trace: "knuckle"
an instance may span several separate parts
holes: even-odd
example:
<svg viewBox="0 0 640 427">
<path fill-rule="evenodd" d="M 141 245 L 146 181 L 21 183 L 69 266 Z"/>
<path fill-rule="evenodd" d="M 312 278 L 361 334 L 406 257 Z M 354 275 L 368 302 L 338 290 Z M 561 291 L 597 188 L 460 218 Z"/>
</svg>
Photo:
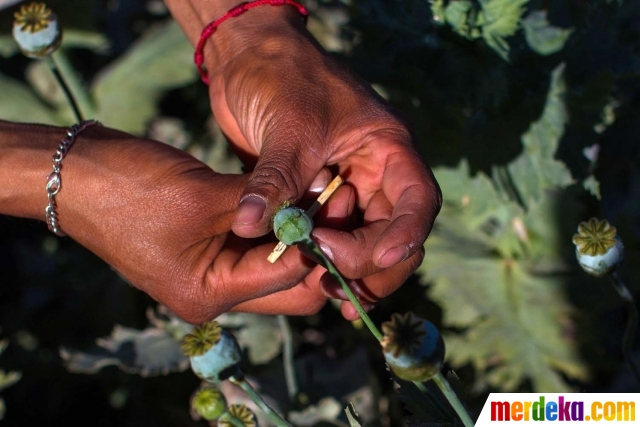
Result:
<svg viewBox="0 0 640 427">
<path fill-rule="evenodd" d="M 380 123 L 376 123 L 369 127 L 369 129 L 363 128 L 362 140 L 368 140 L 384 141 L 384 144 L 391 146 L 396 146 L 400 150 L 405 150 L 409 148 L 413 149 L 412 137 L 408 129 L 400 123 L 392 121 L 385 121 Z"/>
<path fill-rule="evenodd" d="M 291 167 L 285 159 L 273 160 L 266 164 L 261 166 L 253 175 L 251 185 L 253 192 L 260 193 L 270 199 L 273 197 L 282 197 L 289 198 L 295 195 L 303 193 L 304 189 L 302 189 L 300 175 L 295 167 Z"/>
<path fill-rule="evenodd" d="M 374 265 L 372 258 L 370 256 L 365 258 L 354 257 L 350 258 L 339 269 L 345 278 L 351 280 L 355 280 L 367 277 L 380 271 L 380 269 Z"/>
<path fill-rule="evenodd" d="M 383 137 L 390 143 L 396 143 L 403 146 L 412 145 L 413 138 L 411 132 L 408 127 L 406 122 L 401 119 L 397 114 L 387 109 L 375 110 L 371 113 L 365 114 L 365 121 L 370 124 L 360 128 L 366 136 L 378 138 Z"/>
</svg>

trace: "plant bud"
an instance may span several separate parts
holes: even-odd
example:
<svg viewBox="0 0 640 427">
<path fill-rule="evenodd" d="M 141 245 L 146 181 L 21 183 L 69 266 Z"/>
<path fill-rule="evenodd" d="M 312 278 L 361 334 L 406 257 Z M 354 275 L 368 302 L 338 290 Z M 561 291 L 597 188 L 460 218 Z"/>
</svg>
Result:
<svg viewBox="0 0 640 427">
<path fill-rule="evenodd" d="M 23 54 L 28 57 L 35 58 L 40 58 L 49 55 L 59 47 L 61 42 L 62 34 L 56 15 L 43 3 L 30 3 L 32 4 L 22 6 L 19 12 L 15 12 L 12 33 Z"/>
<path fill-rule="evenodd" d="M 191 402 L 192 409 L 200 416 L 209 421 L 217 420 L 227 409 L 227 403 L 225 397 L 216 387 L 207 386 L 197 391 Z"/>
<path fill-rule="evenodd" d="M 382 324 L 383 338 L 381 342 L 385 358 L 392 371 L 400 378 L 407 381 L 416 381 L 423 382 L 428 380 L 440 371 L 443 365 L 445 352 L 444 342 L 438 330 L 434 324 L 426 320 L 419 318 L 410 312 L 403 315 L 393 314 L 391 320 Z"/>
<path fill-rule="evenodd" d="M 313 221 L 307 212 L 300 208 L 291 206 L 280 209 L 275 215 L 273 221 L 273 227 L 276 237 L 282 242 L 288 245 L 291 245 L 310 240 L 310 234 L 313 229 Z"/>
<path fill-rule="evenodd" d="M 182 347 L 184 354 L 190 358 L 190 364 L 193 371 L 199 378 L 212 383 L 217 383 L 228 378 L 237 372 L 242 357 L 240 347 L 232 334 L 222 329 L 216 321 L 211 321 L 195 328 L 192 332 L 184 337 Z"/>
<path fill-rule="evenodd" d="M 587 273 L 597 277 L 603 276 L 615 269 L 624 260 L 624 247 L 621 240 L 617 235 L 617 230 L 605 220 L 599 220 L 592 217 L 589 221 L 580 223 L 578 227 L 578 234 L 573 235 L 573 242 L 576 246 L 576 256 L 579 264 Z"/>
</svg>

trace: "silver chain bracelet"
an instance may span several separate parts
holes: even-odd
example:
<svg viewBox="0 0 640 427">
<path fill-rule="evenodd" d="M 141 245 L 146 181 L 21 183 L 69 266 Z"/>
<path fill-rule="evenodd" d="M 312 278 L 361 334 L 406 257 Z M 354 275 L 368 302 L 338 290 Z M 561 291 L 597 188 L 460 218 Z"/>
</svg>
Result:
<svg viewBox="0 0 640 427">
<path fill-rule="evenodd" d="M 57 207 L 55 197 L 61 189 L 61 162 L 75 141 L 76 137 L 84 130 L 88 127 L 99 124 L 97 120 L 86 120 L 74 125 L 66 132 L 67 134 L 62 140 L 56 152 L 53 156 L 53 171 L 47 178 L 46 189 L 49 203 L 45 211 L 47 224 L 50 231 L 59 236 L 65 236 L 58 224 L 58 220 Z"/>
</svg>

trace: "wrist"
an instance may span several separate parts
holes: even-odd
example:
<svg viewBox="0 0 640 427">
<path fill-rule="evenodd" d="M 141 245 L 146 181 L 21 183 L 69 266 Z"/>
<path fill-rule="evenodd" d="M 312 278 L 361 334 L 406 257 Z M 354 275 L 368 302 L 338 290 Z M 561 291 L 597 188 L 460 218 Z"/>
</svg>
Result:
<svg viewBox="0 0 640 427">
<path fill-rule="evenodd" d="M 51 126 L 10 123 L 0 121 L 0 173 L 0 214 L 44 220 L 46 207 L 48 202 L 45 186 L 47 176 L 51 173 L 52 157 L 60 141 L 65 135 L 65 129 Z"/>
<path fill-rule="evenodd" d="M 275 7 L 268 5 L 262 5 L 262 7 L 248 10 L 228 22 L 224 22 L 218 26 L 214 34 L 207 38 L 204 44 L 205 67 L 210 75 L 217 73 L 229 63 L 246 51 L 251 51 L 257 53 L 276 54 L 284 50 L 287 45 L 291 45 L 310 38 L 304 20 L 297 9 L 289 4 Z"/>
<path fill-rule="evenodd" d="M 264 43 L 270 46 L 281 44 L 289 37 L 311 37 L 306 28 L 305 23 L 296 7 L 288 4 L 281 5 L 274 7 L 268 4 L 264 4 L 259 7 L 248 10 L 228 22 L 223 22 L 215 29 L 215 33 L 205 39 L 203 46 L 204 64 L 209 74 L 214 74 L 239 54 L 248 48 L 253 48 Z M 204 0 L 197 2 L 187 2 L 175 0 L 166 0 L 167 5 L 171 11 L 172 15 L 181 26 L 194 48 L 198 45 L 203 31 L 209 24 L 219 19 L 232 9 L 243 3 L 251 3 L 238 0 Z"/>
</svg>

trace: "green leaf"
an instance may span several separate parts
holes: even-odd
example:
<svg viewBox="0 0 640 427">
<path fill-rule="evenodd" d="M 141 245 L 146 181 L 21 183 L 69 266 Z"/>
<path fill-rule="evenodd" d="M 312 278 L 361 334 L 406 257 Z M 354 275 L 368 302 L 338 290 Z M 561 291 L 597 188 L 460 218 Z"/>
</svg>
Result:
<svg viewBox="0 0 640 427">
<path fill-rule="evenodd" d="M 520 206 L 509 198 L 505 192 L 497 188 L 494 182 L 483 173 L 479 173 L 474 177 L 469 177 L 469 166 L 463 159 L 456 169 L 443 167 L 434 169 L 434 174 L 440 184 L 444 199 L 444 210 L 455 212 L 455 218 L 444 215 L 438 216 L 438 221 L 443 224 L 453 221 L 460 232 L 469 236 L 473 236 L 477 244 L 487 246 L 507 256 L 515 255 L 523 251 L 517 235 L 512 232 L 512 223 L 514 219 L 522 216 L 524 212 Z"/>
<path fill-rule="evenodd" d="M 570 304 L 566 301 L 563 288 L 569 268 L 563 258 L 567 243 L 567 233 L 559 224 L 555 214 L 560 211 L 578 212 L 577 207 L 568 205 L 573 188 L 552 191 L 546 188 L 537 199 L 531 199 L 526 211 L 510 196 L 509 185 L 502 185 L 501 168 L 497 168 L 493 181 L 481 173 L 471 177 L 465 161 L 455 169 L 439 168 L 433 170 L 444 193 L 444 205 L 425 247 L 428 255 L 418 271 L 424 283 L 430 283 L 429 296 L 443 308 L 443 325 L 462 332 L 445 334 L 448 358 L 455 367 L 471 364 L 476 368 L 479 385 L 496 387 L 504 391 L 515 390 L 524 380 L 530 380 L 536 391 L 565 391 L 570 390 L 559 372 L 581 379 L 586 378 L 586 368 L 578 356 L 576 344 L 568 332 L 572 329 Z"/>
<path fill-rule="evenodd" d="M 525 10 L 524 5 L 530 0 L 480 0 L 482 12 L 484 18 L 483 27 L 493 33 L 502 37 L 508 37 L 514 35 L 518 28 L 518 23 Z"/>
<path fill-rule="evenodd" d="M 0 370 L 0 391 L 1 391 L 13 385 L 19 381 L 21 377 L 21 373 L 15 371 L 5 372 L 4 370 Z"/>
<path fill-rule="evenodd" d="M 553 159 L 567 119 L 563 96 L 565 89 L 562 73 L 564 68 L 562 64 L 553 71 L 548 96 L 542 115 L 522 137 L 523 153 L 505 167 L 495 166 L 492 180 L 482 173 L 470 178 L 468 165 L 463 161 L 456 169 L 444 168 L 435 169 L 434 173 L 441 185 L 445 199 L 443 209 L 426 244 L 427 257 L 418 272 L 425 283 L 430 283 L 429 296 L 443 308 L 443 325 L 459 329 L 459 333 L 445 334 L 448 358 L 454 367 L 472 364 L 477 371 L 479 385 L 511 392 L 528 379 L 536 392 L 561 392 L 570 390 L 560 373 L 584 380 L 587 370 L 577 353 L 577 346 L 569 332 L 572 328 L 570 307 L 562 291 L 568 269 L 562 260 L 566 237 L 560 230 L 555 215 L 561 203 L 567 203 L 569 191 L 563 189 L 573 182 L 565 164 Z"/>
<path fill-rule="evenodd" d="M 573 31 L 573 28 L 566 29 L 555 27 L 550 24 L 547 19 L 547 10 L 538 10 L 530 13 L 522 22 L 522 24 L 527 42 L 532 49 L 539 54 L 544 55 L 550 55 L 561 51 Z"/>
<path fill-rule="evenodd" d="M 67 369 L 72 372 L 85 373 L 95 373 L 107 366 L 116 366 L 128 373 L 135 373 L 144 377 L 185 371 L 189 365 L 189 360 L 182 352 L 179 341 L 168 330 L 155 327 L 150 327 L 143 330 L 137 330 L 116 325 L 113 330 L 111 336 L 97 340 L 98 347 L 91 351 L 85 352 L 76 351 L 65 348 L 60 348 L 60 355 Z"/>
<path fill-rule="evenodd" d="M 530 0 L 480 0 L 480 8 L 472 0 L 461 0 L 451 1 L 438 0 L 431 2 L 433 20 L 439 23 L 447 22 L 455 32 L 468 39 L 483 37 L 486 43 L 504 59 L 508 60 L 510 47 L 505 39 L 515 34 L 519 27 L 519 22 L 525 10 L 524 5 Z"/>
<path fill-rule="evenodd" d="M 311 427 L 319 424 L 323 425 L 338 426 L 343 426 L 345 425 L 337 420 L 342 410 L 341 403 L 331 397 L 325 397 L 316 404 L 309 405 L 300 411 L 290 411 L 288 414 L 288 419 L 293 425 L 301 427 Z"/>
<path fill-rule="evenodd" d="M 588 192 L 594 196 L 599 200 L 601 199 L 600 187 L 600 183 L 594 175 L 589 175 L 583 182 L 583 186 Z"/>
<path fill-rule="evenodd" d="M 280 353 L 282 345 L 282 338 L 276 316 L 261 315 L 248 313 L 225 313 L 215 319 L 219 324 L 233 333 L 241 347 L 247 350 L 249 359 L 253 365 L 266 364 Z"/>
<path fill-rule="evenodd" d="M 560 139 L 563 134 L 568 118 L 564 99 L 566 88 L 563 75 L 565 66 L 563 62 L 553 70 L 546 102 L 541 117 L 531 125 L 529 129 L 522 137 L 524 152 L 508 166 L 508 171 L 521 200 L 526 206 L 535 200 L 539 199 L 544 191 L 549 189 L 565 187 L 573 183 L 573 179 L 569 170 L 564 164 L 554 158 Z"/>
<path fill-rule="evenodd" d="M 172 337 L 176 341 L 180 343 L 187 334 L 191 333 L 193 329 L 193 325 L 184 321 L 172 312 L 164 305 L 158 305 L 154 308 L 149 307 L 146 312 L 146 316 L 149 321 L 150 325 L 163 330 Z"/>
<path fill-rule="evenodd" d="M 486 43 L 500 55 L 500 56 L 507 61 L 510 49 L 508 43 L 504 39 L 514 35 L 518 29 L 519 22 L 525 10 L 524 5 L 530 0 L 480 0 L 482 10 L 478 21 L 482 28 L 482 34 Z"/>
<path fill-rule="evenodd" d="M 83 49 L 87 49 L 97 54 L 107 54 L 111 48 L 109 39 L 103 34 L 91 31 L 72 29 L 64 29 L 63 38 L 61 48 L 66 49 L 75 49 L 79 48 Z"/>
<path fill-rule="evenodd" d="M 563 272 L 569 268 L 565 263 L 566 248 L 570 247 L 571 263 L 574 258 L 574 249 L 570 239 L 574 232 L 579 207 L 572 189 L 568 190 L 546 191 L 541 198 L 531 204 L 524 216 L 516 218 L 512 221 L 514 231 L 526 245 L 526 259 L 529 263 L 528 268 L 541 274 Z M 564 212 L 563 221 L 559 221 L 557 212 Z"/>
<path fill-rule="evenodd" d="M 465 0 L 450 2 L 446 8 L 444 15 L 447 23 L 459 34 L 470 39 L 480 37 L 480 32 L 475 25 L 475 15 L 477 14 L 477 10 L 472 1 Z"/>
<path fill-rule="evenodd" d="M 350 404 L 345 408 L 345 412 L 348 419 L 349 425 L 351 427 L 361 427 L 361 423 L 358 420 L 358 415 L 355 410 L 352 403 L 348 403 Z"/>
<path fill-rule="evenodd" d="M 0 75 L 0 89 L 3 99 L 11 100 L 11 102 L 0 102 L 0 118 L 7 121 L 37 123 L 48 124 L 61 124 L 61 119 L 55 111 L 47 107 L 33 92 L 28 86 L 18 81 L 2 75 Z"/>
<path fill-rule="evenodd" d="M 431 0 L 430 3 L 430 7 L 432 14 L 433 19 L 435 23 L 440 24 L 444 24 L 446 20 L 446 8 L 444 0 Z"/>
<path fill-rule="evenodd" d="M 125 372 L 138 374 L 145 377 L 173 372 L 180 372 L 186 370 L 189 364 L 188 358 L 182 353 L 181 344 L 184 337 L 193 330 L 193 325 L 186 323 L 169 310 L 166 306 L 159 305 L 154 308 L 148 308 L 146 313 L 150 326 L 143 330 L 137 330 L 116 325 L 109 337 L 101 338 L 96 341 L 97 346 L 86 353 L 65 348 L 60 348 L 60 355 L 67 369 L 72 372 L 89 373 L 95 373 L 107 366 L 116 366 Z"/>
<path fill-rule="evenodd" d="M 51 70 L 48 64 L 44 61 L 33 61 L 28 64 L 25 73 L 25 78 L 34 92 L 48 105 L 57 110 L 67 110 L 70 118 L 73 114 L 68 100 L 63 90 Z"/>
<path fill-rule="evenodd" d="M 570 311 L 562 290 L 563 276 L 559 274 L 533 274 L 526 261 L 502 258 L 489 248 L 460 234 L 454 229 L 437 229 L 427 241 L 426 250 L 429 255 L 420 269 L 425 281 L 430 281 L 429 296 L 444 308 L 443 325 L 463 330 L 458 334 L 445 334 L 448 358 L 455 368 L 471 363 L 476 369 L 480 386 L 492 386 L 504 391 L 513 391 L 526 379 L 530 380 L 536 392 L 565 392 L 570 390 L 558 371 L 576 378 L 586 378 L 586 368 L 578 356 L 576 345 L 570 338 Z M 456 240 L 449 239 L 455 234 Z"/>
<path fill-rule="evenodd" d="M 18 53 L 19 52 L 19 48 L 12 36 L 8 35 L 2 35 L 0 38 L 0 56 L 4 58 L 8 58 Z"/>
<path fill-rule="evenodd" d="M 98 75 L 92 86 L 92 92 L 96 103 L 97 117 L 103 124 L 139 135 L 144 133 L 149 120 L 157 114 L 158 101 L 164 91 L 185 85 L 195 80 L 197 73 L 192 61 L 192 47 L 178 25 L 171 20 L 149 32 L 139 40 L 123 55 Z"/>
<path fill-rule="evenodd" d="M 443 167 L 434 169 L 434 173 L 439 183 L 447 205 L 457 208 L 462 222 L 468 225 L 469 229 L 476 229 L 481 226 L 489 219 L 495 219 L 502 223 L 507 222 L 515 213 L 520 211 L 515 203 L 510 203 L 508 199 L 496 189 L 491 179 L 483 173 L 478 173 L 473 179 L 469 175 L 469 167 L 467 161 L 463 159 L 456 169 Z"/>
<path fill-rule="evenodd" d="M 564 67 L 560 65 L 553 71 L 548 96 L 542 115 L 522 137 L 523 153 L 505 167 L 495 166 L 492 179 L 481 173 L 470 178 L 468 165 L 463 161 L 456 169 L 440 168 L 433 170 L 444 194 L 444 207 L 425 246 L 428 255 L 419 270 L 424 282 L 430 282 L 429 296 L 443 308 L 443 325 L 462 331 L 445 335 L 449 358 L 453 366 L 474 365 L 480 385 L 496 387 L 504 391 L 514 390 L 526 380 L 530 380 L 536 391 L 555 392 L 570 390 L 560 373 L 582 379 L 586 377 L 586 368 L 578 356 L 576 344 L 571 337 L 571 306 L 566 302 L 562 286 L 566 279 L 567 266 L 563 261 L 566 236 L 560 231 L 555 216 L 562 201 L 567 204 L 568 190 L 559 191 L 573 182 L 565 164 L 553 159 L 567 119 L 563 96 L 565 89 L 562 75 Z"/>
</svg>

